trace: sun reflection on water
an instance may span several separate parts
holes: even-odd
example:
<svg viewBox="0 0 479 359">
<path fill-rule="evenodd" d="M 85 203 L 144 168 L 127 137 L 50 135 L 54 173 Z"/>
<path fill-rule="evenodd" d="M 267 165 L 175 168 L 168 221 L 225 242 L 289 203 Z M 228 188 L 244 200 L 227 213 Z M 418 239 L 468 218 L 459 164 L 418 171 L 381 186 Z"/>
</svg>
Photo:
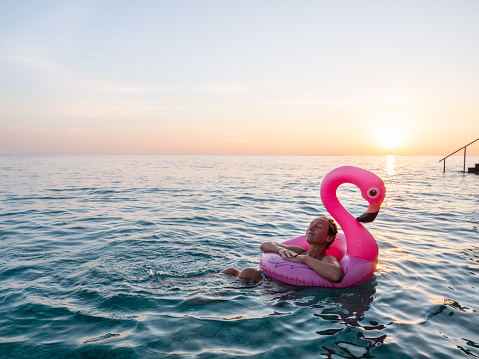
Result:
<svg viewBox="0 0 479 359">
<path fill-rule="evenodd" d="M 390 174 L 391 176 L 395 174 L 395 156 L 393 155 L 388 155 L 386 158 L 386 165 L 385 170 L 389 176 Z"/>
</svg>

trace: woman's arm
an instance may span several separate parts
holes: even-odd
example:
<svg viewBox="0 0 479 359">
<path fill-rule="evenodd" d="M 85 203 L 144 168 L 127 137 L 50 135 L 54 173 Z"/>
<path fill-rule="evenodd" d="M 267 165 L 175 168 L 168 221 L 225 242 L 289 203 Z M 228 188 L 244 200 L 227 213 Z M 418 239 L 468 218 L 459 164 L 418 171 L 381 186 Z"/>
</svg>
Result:
<svg viewBox="0 0 479 359">
<path fill-rule="evenodd" d="M 299 255 L 294 257 L 285 258 L 283 259 L 289 260 L 295 262 L 303 263 L 307 265 L 317 273 L 323 277 L 333 282 L 341 282 L 344 276 L 344 271 L 337 259 L 331 256 L 327 255 L 321 260 L 312 257 L 308 255 Z"/>
<path fill-rule="evenodd" d="M 277 244 L 273 242 L 263 242 L 265 243 L 261 244 L 260 249 L 264 252 L 272 252 L 280 254 L 283 258 L 288 257 L 294 257 L 300 254 L 306 253 L 306 249 L 303 248 L 298 246 L 294 246 L 279 244 Z"/>
</svg>

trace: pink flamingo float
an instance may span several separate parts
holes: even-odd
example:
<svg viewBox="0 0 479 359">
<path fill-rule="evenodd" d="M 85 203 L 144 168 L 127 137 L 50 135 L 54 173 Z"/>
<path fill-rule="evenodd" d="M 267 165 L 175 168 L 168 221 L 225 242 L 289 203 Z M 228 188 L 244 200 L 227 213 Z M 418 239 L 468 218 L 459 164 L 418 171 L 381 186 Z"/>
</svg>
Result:
<svg viewBox="0 0 479 359">
<path fill-rule="evenodd" d="M 337 222 L 344 233 L 338 233 L 336 238 L 326 253 L 333 256 L 339 260 L 345 274 L 341 282 L 337 283 L 328 280 L 318 274 L 305 264 L 284 260 L 276 253 L 264 253 L 260 260 L 260 267 L 270 277 L 292 285 L 343 288 L 360 284 L 371 278 L 376 268 L 378 255 L 378 246 L 373 236 L 361 223 L 371 222 L 376 218 L 386 193 L 385 185 L 379 177 L 366 170 L 351 166 L 345 166 L 333 170 L 324 177 L 320 191 L 321 199 L 326 209 Z M 336 195 L 337 188 L 343 183 L 349 183 L 357 186 L 361 191 L 362 197 L 369 202 L 369 206 L 364 214 L 356 218 L 341 204 Z M 309 245 L 304 235 L 284 242 L 283 244 L 300 246 L 308 250 Z"/>
</svg>

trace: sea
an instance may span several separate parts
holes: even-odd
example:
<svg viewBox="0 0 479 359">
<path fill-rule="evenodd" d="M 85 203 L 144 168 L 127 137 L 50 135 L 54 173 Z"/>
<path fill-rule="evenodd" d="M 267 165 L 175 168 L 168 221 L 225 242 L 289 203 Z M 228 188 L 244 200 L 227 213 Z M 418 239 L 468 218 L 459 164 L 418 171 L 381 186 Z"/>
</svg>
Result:
<svg viewBox="0 0 479 359">
<path fill-rule="evenodd" d="M 479 175 L 463 173 L 463 157 L 448 157 L 444 174 L 440 157 L 366 156 L 205 156 L 200 155 L 86 156 L 0 155 L 0 358 L 371 358 L 479 358 Z M 362 167 L 382 177 L 388 192 L 375 222 L 364 224 L 379 244 L 379 262 L 373 278 L 362 284 L 343 289 L 292 286 L 266 279 L 257 282 L 218 273 L 225 268 L 258 267 L 262 241 L 280 242 L 304 234 L 309 222 L 318 215 L 327 214 L 319 196 L 321 181 L 328 172 L 343 165 Z M 357 187 L 347 184 L 340 186 L 337 195 L 343 205 L 356 217 L 368 208 Z M 479 157 L 467 157 L 467 167 L 479 162 Z"/>
</svg>

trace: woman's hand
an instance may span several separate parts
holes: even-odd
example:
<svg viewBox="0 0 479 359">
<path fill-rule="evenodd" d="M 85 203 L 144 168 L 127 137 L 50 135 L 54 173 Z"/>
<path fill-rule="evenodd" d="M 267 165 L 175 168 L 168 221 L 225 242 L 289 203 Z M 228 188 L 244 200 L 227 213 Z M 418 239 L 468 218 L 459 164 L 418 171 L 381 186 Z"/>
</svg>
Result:
<svg viewBox="0 0 479 359">
<path fill-rule="evenodd" d="M 278 250 L 278 254 L 284 259 L 287 259 L 295 257 L 299 256 L 298 255 L 296 252 L 289 250 L 285 248 L 281 248 Z"/>
</svg>

